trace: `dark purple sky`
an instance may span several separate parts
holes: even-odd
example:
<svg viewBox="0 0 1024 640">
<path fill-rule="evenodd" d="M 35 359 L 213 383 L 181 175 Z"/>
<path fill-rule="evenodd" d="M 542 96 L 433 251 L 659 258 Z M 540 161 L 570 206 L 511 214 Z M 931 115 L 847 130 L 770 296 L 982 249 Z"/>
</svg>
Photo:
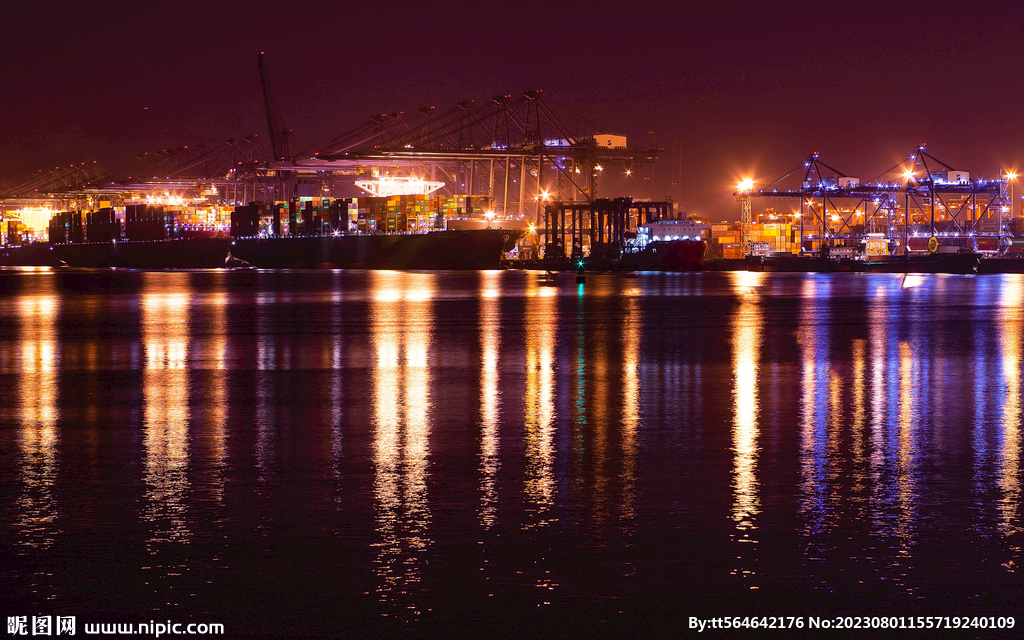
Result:
<svg viewBox="0 0 1024 640">
<path fill-rule="evenodd" d="M 212 3 L 199 1 L 58 3 L 41 0 L 6 8 L 4 37 L 0 38 L 0 177 L 13 178 L 27 170 L 89 160 L 113 165 L 140 152 L 250 133 L 267 134 L 255 56 L 265 50 L 281 111 L 296 135 L 318 144 L 364 123 L 371 113 L 435 105 L 442 110 L 463 99 L 487 100 L 494 94 L 541 88 L 547 98 L 639 143 L 650 130 L 665 151 L 647 193 L 623 180 L 608 181 L 602 195 L 668 196 L 674 140 L 683 140 L 683 207 L 716 219 L 738 219 L 738 207 L 728 195 L 739 176 L 754 175 L 763 185 L 786 173 L 812 151 L 845 174 L 873 179 L 923 141 L 935 157 L 974 174 L 997 175 L 1000 167 L 1024 168 L 1023 12 L 1013 3 L 847 3 L 839 9 L 815 2 L 780 8 L 780 3 L 760 3 L 761 9 L 720 1 L 703 7 L 662 3 L 422 3 L 276 2 Z"/>
</svg>

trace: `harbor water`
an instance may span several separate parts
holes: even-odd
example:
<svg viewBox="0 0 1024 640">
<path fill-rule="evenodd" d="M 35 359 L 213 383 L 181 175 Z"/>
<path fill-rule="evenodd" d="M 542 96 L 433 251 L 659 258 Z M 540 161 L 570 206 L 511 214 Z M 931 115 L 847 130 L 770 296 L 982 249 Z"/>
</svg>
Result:
<svg viewBox="0 0 1024 640">
<path fill-rule="evenodd" d="M 1024 623 L 1021 596 L 1021 449 L 1024 276 L 723 273 L 590 274 L 580 286 L 568 272 L 545 284 L 542 272 L 9 270 L 0 277 L 0 617 L 74 616 L 81 636 L 85 623 L 217 623 L 228 637 L 617 637 L 698 636 L 689 619 L 742 616 L 982 616 Z M 1019 628 L 962 630 L 957 637 L 1019 637 Z"/>
</svg>

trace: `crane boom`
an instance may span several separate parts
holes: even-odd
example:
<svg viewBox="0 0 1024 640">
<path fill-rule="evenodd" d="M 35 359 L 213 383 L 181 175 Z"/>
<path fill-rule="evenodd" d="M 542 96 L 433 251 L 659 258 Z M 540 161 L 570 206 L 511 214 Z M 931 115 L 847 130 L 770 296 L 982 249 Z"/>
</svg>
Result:
<svg viewBox="0 0 1024 640">
<path fill-rule="evenodd" d="M 274 161 L 284 159 L 288 154 L 288 147 L 284 124 L 280 116 L 276 116 L 276 105 L 273 99 L 264 52 L 260 52 L 258 58 L 258 67 L 260 76 Z"/>
</svg>

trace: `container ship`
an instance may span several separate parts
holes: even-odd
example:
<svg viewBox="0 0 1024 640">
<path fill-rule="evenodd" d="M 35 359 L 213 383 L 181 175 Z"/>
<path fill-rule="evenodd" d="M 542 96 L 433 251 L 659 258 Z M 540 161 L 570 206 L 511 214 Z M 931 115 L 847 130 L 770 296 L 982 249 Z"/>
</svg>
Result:
<svg viewBox="0 0 1024 640">
<path fill-rule="evenodd" d="M 217 268 L 240 265 L 271 269 L 299 268 L 432 269 L 498 269 L 503 252 L 513 249 L 523 230 L 491 228 L 433 230 L 412 228 L 404 217 L 393 213 L 389 221 L 385 207 L 379 207 L 377 218 L 362 219 L 362 229 L 351 230 L 344 202 L 320 209 L 296 202 L 255 204 L 233 208 L 230 234 L 197 231 L 179 226 L 173 214 L 156 205 L 133 205 L 126 207 L 122 219 L 110 208 L 85 213 L 67 212 L 55 215 L 50 222 L 50 244 L 35 243 L 32 251 L 18 250 L 0 258 L 0 263 L 100 268 L 177 269 Z"/>
</svg>

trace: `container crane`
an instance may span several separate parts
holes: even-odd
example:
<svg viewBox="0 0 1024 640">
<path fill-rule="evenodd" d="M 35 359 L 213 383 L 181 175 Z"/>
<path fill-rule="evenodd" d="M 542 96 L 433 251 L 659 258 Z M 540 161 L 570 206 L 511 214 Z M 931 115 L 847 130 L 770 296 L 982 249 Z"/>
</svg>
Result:
<svg viewBox="0 0 1024 640">
<path fill-rule="evenodd" d="M 285 126 L 283 119 L 277 111 L 276 102 L 273 98 L 264 52 L 260 52 L 258 58 L 258 66 L 261 82 L 274 161 L 285 159 L 290 156 L 289 141 L 291 130 Z"/>
<path fill-rule="evenodd" d="M 754 182 L 750 177 L 738 182 L 736 195 L 741 207 L 741 217 L 740 226 L 741 230 L 740 243 L 742 254 L 745 257 L 749 252 L 749 240 L 750 226 L 752 222 L 752 212 L 751 195 L 753 190 Z"/>
</svg>

